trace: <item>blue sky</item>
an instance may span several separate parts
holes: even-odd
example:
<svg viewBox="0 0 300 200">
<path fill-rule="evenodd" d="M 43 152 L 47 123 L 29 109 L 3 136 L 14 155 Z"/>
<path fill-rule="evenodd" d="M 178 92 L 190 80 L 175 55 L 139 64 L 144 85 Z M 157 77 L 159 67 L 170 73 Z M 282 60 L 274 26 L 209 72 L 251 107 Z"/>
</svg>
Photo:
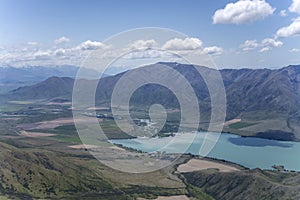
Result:
<svg viewBox="0 0 300 200">
<path fill-rule="evenodd" d="M 65 0 L 26 0 L 22 1 L 12 0 L 0 0 L 0 64 L 18 66 L 52 64 L 73 64 L 80 65 L 82 57 L 86 56 L 85 52 L 103 48 L 102 42 L 113 35 L 130 29 L 146 27 L 159 27 L 172 29 L 186 34 L 190 38 L 195 38 L 199 40 L 185 40 L 176 45 L 185 45 L 184 42 L 201 42 L 199 47 L 209 53 L 219 68 L 239 68 L 243 67 L 256 68 L 277 68 L 292 64 L 300 64 L 300 15 L 300 0 L 242 0 L 238 1 L 226 0 L 190 0 L 186 1 L 170 0 L 161 1 L 157 0 L 147 1 L 130 0 L 126 1 L 116 0 L 99 1 L 93 0 L 84 1 L 76 0 L 71 1 Z M 81 58 L 75 58 L 75 55 L 81 55 Z M 190 48 L 191 52 L 196 48 Z M 176 47 L 176 51 L 181 50 Z M 75 49 L 79 51 L 75 54 Z"/>
</svg>

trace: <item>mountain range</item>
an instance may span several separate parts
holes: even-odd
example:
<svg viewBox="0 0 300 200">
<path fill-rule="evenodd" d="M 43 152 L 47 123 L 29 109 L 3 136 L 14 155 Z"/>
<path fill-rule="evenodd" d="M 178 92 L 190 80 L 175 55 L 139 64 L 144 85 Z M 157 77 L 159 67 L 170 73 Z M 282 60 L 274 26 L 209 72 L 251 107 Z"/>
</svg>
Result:
<svg viewBox="0 0 300 200">
<path fill-rule="evenodd" d="M 20 67 L 4 66 L 0 67 L 0 93 L 4 93 L 22 86 L 32 85 L 43 81 L 48 78 L 53 76 L 64 77 L 68 77 L 75 78 L 79 69 L 79 66 L 65 65 L 60 66 L 34 66 Z M 80 78 L 90 79 L 94 79 L 98 78 L 98 74 L 95 70 L 82 68 L 82 74 Z"/>
<path fill-rule="evenodd" d="M 228 125 L 224 127 L 224 131 L 228 131 L 234 133 L 246 136 L 253 136 L 258 135 L 269 139 L 290 140 L 300 140 L 300 134 L 300 65 L 293 65 L 277 69 L 225 69 L 219 70 L 226 90 L 227 108 L 226 120 L 237 119 L 241 119 L 237 127 Z M 9 92 L 1 96 L 6 99 L 13 100 L 45 99 L 49 100 L 62 98 L 71 100 L 74 79 L 69 77 L 51 77 L 41 82 L 30 86 L 20 87 Z M 143 67 L 146 69 L 154 65 L 164 64 L 174 69 L 184 76 L 190 83 L 194 90 L 199 101 L 203 125 L 205 130 L 205 122 L 210 118 L 210 96 L 206 85 L 201 75 L 197 72 L 196 68 L 207 75 L 215 69 L 199 66 L 175 63 L 158 63 Z M 155 103 L 159 103 L 170 108 L 179 108 L 178 101 L 172 92 L 166 88 L 155 84 L 149 84 L 141 87 L 134 93 L 131 99 L 131 105 L 148 106 Z M 124 72 L 116 75 L 102 78 L 99 82 L 96 97 L 96 102 L 98 105 L 109 104 L 112 92 L 116 83 L 127 72 Z M 95 84 L 94 80 L 82 80 L 87 82 L 87 89 L 89 84 Z"/>
</svg>

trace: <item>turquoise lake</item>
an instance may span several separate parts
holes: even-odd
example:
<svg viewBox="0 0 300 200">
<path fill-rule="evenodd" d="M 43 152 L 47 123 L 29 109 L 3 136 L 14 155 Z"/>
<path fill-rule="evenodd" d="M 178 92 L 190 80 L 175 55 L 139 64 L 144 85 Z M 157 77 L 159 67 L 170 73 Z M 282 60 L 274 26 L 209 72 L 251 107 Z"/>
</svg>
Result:
<svg viewBox="0 0 300 200">
<path fill-rule="evenodd" d="M 300 143 L 294 142 L 279 141 L 249 137 L 242 137 L 235 135 L 222 133 L 213 148 L 207 156 L 208 157 L 226 160 L 232 162 L 251 168 L 271 169 L 273 165 L 284 165 L 285 169 L 300 171 Z M 205 133 L 184 133 L 174 137 L 154 138 L 144 138 L 126 139 L 110 140 L 110 142 L 146 152 L 164 151 L 168 153 L 190 153 L 194 155 L 199 155 L 199 150 L 204 140 Z"/>
</svg>

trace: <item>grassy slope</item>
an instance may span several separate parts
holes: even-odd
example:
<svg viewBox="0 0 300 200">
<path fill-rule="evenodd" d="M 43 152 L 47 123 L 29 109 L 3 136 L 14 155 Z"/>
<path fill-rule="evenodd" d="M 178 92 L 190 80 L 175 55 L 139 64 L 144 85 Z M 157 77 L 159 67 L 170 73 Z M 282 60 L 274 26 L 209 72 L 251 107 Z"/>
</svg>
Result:
<svg viewBox="0 0 300 200">
<path fill-rule="evenodd" d="M 1 162 L 0 169 L 1 182 L 0 189 L 1 193 L 14 196 L 18 194 L 22 196 L 31 196 L 41 198 L 82 196 L 83 195 L 100 194 L 104 196 L 107 195 L 113 196 L 114 193 L 118 196 L 124 196 L 121 192 L 116 189 L 107 181 L 98 176 L 86 164 L 82 158 L 78 158 L 70 157 L 47 151 L 39 150 L 21 150 L 9 145 L 2 143 L 0 143 L 1 154 L 0 155 Z"/>
<path fill-rule="evenodd" d="M 300 199 L 300 188 L 299 184 L 300 178 L 300 173 L 288 172 L 285 173 L 273 171 L 264 171 L 256 169 L 253 170 L 248 170 L 239 172 L 225 173 L 219 173 L 214 170 L 208 170 L 196 172 L 186 173 L 184 175 L 186 182 L 194 187 L 201 189 L 206 193 L 217 199 L 273 199 Z"/>
<path fill-rule="evenodd" d="M 48 150 L 54 147 L 48 147 L 48 149 L 38 149 L 33 146 L 46 141 L 40 140 L 32 139 L 32 141 L 15 141 L 15 144 L 26 146 L 31 143 L 31 148 L 19 148 L 0 142 L 0 175 L 1 179 L 0 186 L 0 193 L 11 198 L 25 197 L 48 198 L 55 198 L 80 199 L 84 198 L 99 199 L 129 199 L 133 197 L 137 197 L 154 198 L 160 195 L 167 195 L 165 196 L 187 194 L 186 187 L 179 178 L 171 173 L 175 169 L 171 167 L 167 169 L 145 174 L 129 174 L 113 170 L 103 165 L 89 155 L 88 152 L 81 150 L 73 150 L 64 146 L 68 144 L 61 143 L 60 146 L 52 142 L 58 148 L 54 151 Z"/>
</svg>

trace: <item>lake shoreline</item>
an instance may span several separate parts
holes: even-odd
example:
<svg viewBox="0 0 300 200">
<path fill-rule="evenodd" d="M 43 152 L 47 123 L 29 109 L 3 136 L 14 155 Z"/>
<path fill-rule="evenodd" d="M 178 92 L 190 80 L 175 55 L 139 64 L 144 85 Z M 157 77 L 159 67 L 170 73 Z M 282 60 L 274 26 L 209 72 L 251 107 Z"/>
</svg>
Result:
<svg viewBox="0 0 300 200">
<path fill-rule="evenodd" d="M 202 157 L 198 155 L 194 155 L 189 153 L 184 153 L 186 154 L 182 154 L 182 157 L 187 157 L 187 159 L 186 164 L 189 161 L 194 159 L 207 161 L 214 162 L 216 163 L 225 165 L 236 168 L 240 170 L 249 170 L 251 169 L 247 167 L 240 164 L 229 161 L 222 159 L 215 158 L 211 157 Z M 185 163 L 180 163 L 183 164 Z"/>
<path fill-rule="evenodd" d="M 272 137 L 273 132 L 272 131 L 268 132 L 259 132 L 254 135 L 245 135 L 233 132 L 227 131 L 222 131 L 221 134 L 230 134 L 239 136 L 245 138 L 256 138 L 270 140 L 274 141 L 287 142 L 300 142 L 300 139 L 298 139 L 295 137 L 291 136 L 292 133 L 283 132 L 279 133 L 282 135 L 278 135 L 278 132 L 276 136 Z M 153 137 L 157 137 L 157 136 L 162 138 L 165 137 L 172 137 L 177 134 L 175 133 L 161 133 L 163 134 L 153 136 Z M 209 132 L 206 130 L 200 130 L 202 131 L 197 131 L 200 132 Z M 285 134 L 290 134 L 287 136 L 285 136 Z M 138 138 L 136 137 L 132 137 L 132 139 L 134 138 Z"/>
<path fill-rule="evenodd" d="M 300 163 L 296 158 L 296 154 L 291 152 L 297 152 L 300 148 L 300 144 L 296 142 L 284 141 L 278 141 L 253 137 L 244 137 L 226 132 L 224 132 L 220 135 L 209 154 L 200 154 L 200 149 L 206 137 L 205 132 L 196 132 L 192 133 L 184 133 L 176 134 L 176 136 L 150 138 L 148 139 L 143 138 L 119 140 L 120 139 L 108 141 L 129 150 L 143 153 L 152 152 L 164 152 L 167 154 L 171 153 L 179 155 L 180 154 L 187 154 L 195 158 L 206 158 L 211 160 L 220 161 L 227 164 L 231 163 L 239 166 L 245 169 L 255 169 L 255 168 L 272 170 L 274 166 L 284 166 L 287 171 L 300 171 Z M 188 134 L 196 134 L 194 139 Z M 172 138 L 178 136 L 174 141 Z M 190 142 L 186 144 L 185 142 Z"/>
<path fill-rule="evenodd" d="M 228 134 L 237 135 L 246 138 L 255 138 L 271 140 L 275 141 L 288 142 L 300 142 L 300 140 L 294 137 L 292 139 L 292 136 L 284 136 L 285 132 L 284 134 L 283 132 L 281 136 L 277 136 L 279 135 L 273 137 L 270 135 L 268 135 L 272 132 L 260 132 L 255 134 L 257 135 L 242 135 L 237 133 L 229 132 L 231 131 L 227 131 L 225 132 L 221 132 L 221 134 Z"/>
</svg>

